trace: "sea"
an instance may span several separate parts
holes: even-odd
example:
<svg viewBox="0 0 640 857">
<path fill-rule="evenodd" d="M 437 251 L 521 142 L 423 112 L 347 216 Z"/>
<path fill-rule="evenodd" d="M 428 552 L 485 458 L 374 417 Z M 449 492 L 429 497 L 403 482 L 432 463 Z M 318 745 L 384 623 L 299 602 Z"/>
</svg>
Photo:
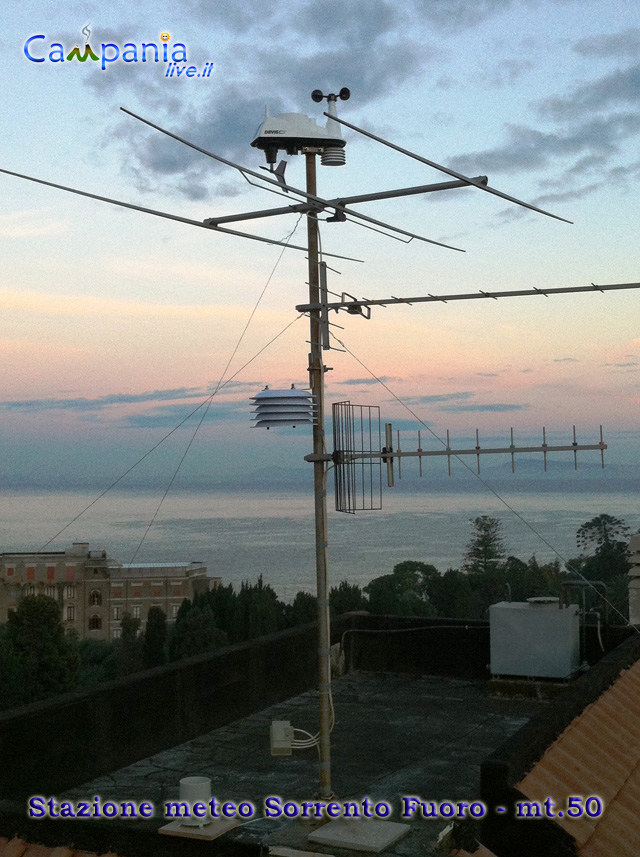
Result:
<svg viewBox="0 0 640 857">
<path fill-rule="evenodd" d="M 163 490 L 111 491 L 97 500 L 100 491 L 80 490 L 54 491 L 14 490 L 0 493 L 0 551 L 63 550 L 75 541 L 89 542 L 92 550 L 106 550 L 111 557 L 122 562 L 202 561 L 210 574 L 238 587 L 244 580 L 255 582 L 260 575 L 288 603 L 300 591 L 315 592 L 315 533 L 312 491 L 215 488 L 170 492 L 161 504 Z M 500 498 L 486 491 L 413 490 L 384 493 L 383 509 L 347 514 L 334 511 L 329 495 L 329 572 L 332 586 L 344 580 L 364 586 L 375 577 L 392 572 L 394 565 L 404 560 L 418 560 L 435 565 L 441 572 L 460 567 L 472 530 L 470 521 L 483 514 L 499 518 L 507 554 L 526 560 L 534 555 L 542 563 L 558 557 L 568 559 L 577 556 L 576 531 L 582 524 L 603 512 L 623 520 L 634 533 L 640 528 L 640 508 L 637 491 L 577 492 L 555 488 L 548 491 L 522 490 L 502 493 Z"/>
</svg>

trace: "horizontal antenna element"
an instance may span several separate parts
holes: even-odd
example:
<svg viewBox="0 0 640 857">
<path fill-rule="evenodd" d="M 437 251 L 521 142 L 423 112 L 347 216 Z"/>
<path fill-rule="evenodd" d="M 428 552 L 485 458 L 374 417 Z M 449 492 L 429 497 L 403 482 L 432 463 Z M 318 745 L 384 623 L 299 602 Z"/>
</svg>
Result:
<svg viewBox="0 0 640 857">
<path fill-rule="evenodd" d="M 624 283 L 618 284 L 547 288 L 543 290 L 535 287 L 530 289 L 487 292 L 481 290 L 477 292 L 440 295 L 433 294 L 405 297 L 395 297 L 376 299 L 362 299 L 344 300 L 326 303 L 326 310 L 344 310 L 355 315 L 362 308 L 376 306 L 385 306 L 399 304 L 404 304 L 438 302 L 446 303 L 450 301 L 488 299 L 541 295 L 545 297 L 552 295 L 559 294 L 604 292 L 608 291 L 636 289 L 640 288 L 640 283 Z M 305 312 L 320 309 L 321 304 L 301 304 L 296 307 L 297 312 Z"/>
<path fill-rule="evenodd" d="M 571 224 L 571 221 L 511 196 L 475 179 L 470 178 L 450 168 L 443 166 L 390 142 L 343 119 L 334 117 L 337 122 L 369 138 L 438 170 L 487 192 L 526 208 L 561 221 Z"/>
</svg>

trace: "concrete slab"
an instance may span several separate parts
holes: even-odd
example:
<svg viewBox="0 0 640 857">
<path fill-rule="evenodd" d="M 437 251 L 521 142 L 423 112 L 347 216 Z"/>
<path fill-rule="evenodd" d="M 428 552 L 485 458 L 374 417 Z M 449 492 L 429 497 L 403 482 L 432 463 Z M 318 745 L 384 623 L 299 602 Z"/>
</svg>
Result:
<svg viewBox="0 0 640 857">
<path fill-rule="evenodd" d="M 240 822 L 235 819 L 215 819 L 207 824 L 200 827 L 186 825 L 182 824 L 178 819 L 158 829 L 158 833 L 165 835 L 175 836 L 206 841 L 211 841 L 221 836 L 239 826 Z"/>
<path fill-rule="evenodd" d="M 332 847 L 376 853 L 382 852 L 408 833 L 410 829 L 409 825 L 392 822 L 353 818 L 351 819 L 337 819 L 328 823 L 309 835 L 308 841 Z"/>
</svg>

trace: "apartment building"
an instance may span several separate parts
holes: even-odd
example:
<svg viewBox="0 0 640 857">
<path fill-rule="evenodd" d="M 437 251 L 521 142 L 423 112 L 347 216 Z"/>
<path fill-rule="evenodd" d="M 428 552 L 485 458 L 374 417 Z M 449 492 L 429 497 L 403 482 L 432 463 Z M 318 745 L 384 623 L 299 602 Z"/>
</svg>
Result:
<svg viewBox="0 0 640 857">
<path fill-rule="evenodd" d="M 200 562 L 182 562 L 122 563 L 109 556 L 106 550 L 91 550 L 88 542 L 77 542 L 64 551 L 0 553 L 0 623 L 5 623 L 11 610 L 15 609 L 22 598 L 29 595 L 45 595 L 56 599 L 61 606 L 63 623 L 67 631 L 76 631 L 81 639 L 113 640 L 120 636 L 122 616 L 126 612 L 139 620 L 143 631 L 150 607 L 161 607 L 170 622 L 175 619 L 182 601 L 219 584 L 221 578 L 208 578 L 206 567 Z"/>
</svg>

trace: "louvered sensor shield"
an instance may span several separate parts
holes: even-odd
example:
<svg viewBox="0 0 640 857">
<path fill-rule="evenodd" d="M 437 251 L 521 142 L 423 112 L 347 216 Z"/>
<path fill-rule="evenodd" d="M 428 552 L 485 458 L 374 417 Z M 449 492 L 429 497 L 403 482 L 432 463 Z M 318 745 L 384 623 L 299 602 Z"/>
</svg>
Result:
<svg viewBox="0 0 640 857">
<path fill-rule="evenodd" d="M 307 390 L 297 390 L 293 384 L 290 390 L 270 390 L 268 386 L 251 399 L 254 404 L 253 418 L 255 422 L 254 427 L 265 428 L 294 427 L 305 424 L 314 424 L 315 410 L 312 394 Z"/>
</svg>

